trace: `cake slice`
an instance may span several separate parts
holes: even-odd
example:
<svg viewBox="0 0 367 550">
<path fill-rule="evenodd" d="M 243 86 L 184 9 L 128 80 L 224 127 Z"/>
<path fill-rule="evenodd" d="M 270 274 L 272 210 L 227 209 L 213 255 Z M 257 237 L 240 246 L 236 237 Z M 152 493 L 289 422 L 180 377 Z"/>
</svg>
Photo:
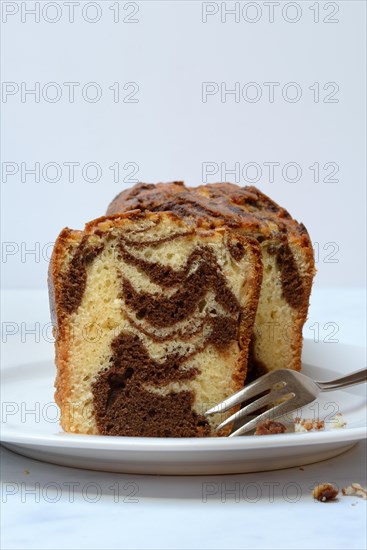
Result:
<svg viewBox="0 0 367 550">
<path fill-rule="evenodd" d="M 260 291 L 262 270 L 260 248 L 257 240 L 233 232 L 224 227 L 210 228 L 206 222 L 184 220 L 172 213 L 144 213 L 136 211 L 98 219 L 87 224 L 84 231 L 63 230 L 56 241 L 49 271 L 50 300 L 56 339 L 56 400 L 61 410 L 61 423 L 64 430 L 75 433 L 132 436 L 185 437 L 215 436 L 215 427 L 224 419 L 218 414 L 208 419 L 203 414 L 206 410 L 241 388 L 245 381 L 249 347 Z"/>
<path fill-rule="evenodd" d="M 204 185 L 194 188 L 186 187 L 183 182 L 176 181 L 171 183 L 148 184 L 140 183 L 129 189 L 123 191 L 113 200 L 108 209 L 108 214 L 126 211 L 133 208 L 152 211 L 171 211 L 184 220 L 204 220 L 212 227 L 227 226 L 237 235 L 244 235 L 257 239 L 261 248 L 263 269 L 263 276 L 261 290 L 250 347 L 247 382 L 274 369 L 287 368 L 297 370 L 301 369 L 302 331 L 307 315 L 311 290 L 315 269 L 312 245 L 305 226 L 293 219 L 289 213 L 255 187 L 242 187 L 228 183 L 221 183 Z"/>
</svg>

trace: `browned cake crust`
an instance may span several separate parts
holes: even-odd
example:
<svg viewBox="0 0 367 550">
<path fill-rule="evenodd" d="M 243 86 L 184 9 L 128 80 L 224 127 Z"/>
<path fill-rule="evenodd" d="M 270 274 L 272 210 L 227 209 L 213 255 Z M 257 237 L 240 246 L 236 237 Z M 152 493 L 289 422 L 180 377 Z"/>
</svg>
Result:
<svg viewBox="0 0 367 550">
<path fill-rule="evenodd" d="M 183 218 L 194 218 L 209 221 L 212 226 L 226 225 L 235 228 L 247 229 L 253 235 L 268 237 L 279 232 L 293 232 L 298 235 L 308 235 L 305 227 L 294 220 L 286 210 L 281 207 L 255 187 L 251 186 L 242 187 L 229 183 L 221 183 L 209 184 L 196 187 L 188 187 L 182 182 L 178 182 L 153 184 L 139 183 L 129 189 L 122 191 L 110 204 L 107 211 L 107 215 L 115 214 L 138 208 L 154 212 L 161 211 L 170 211 Z"/>
<path fill-rule="evenodd" d="M 192 407 L 195 397 L 194 391 L 178 386 L 196 380 L 200 368 L 184 364 L 210 346 L 219 359 L 209 364 L 214 378 L 219 360 L 227 371 L 229 383 L 223 390 L 219 400 L 240 389 L 246 377 L 249 345 L 260 291 L 262 271 L 260 246 L 255 239 L 239 235 L 234 236 L 225 228 L 213 230 L 205 219 L 189 223 L 171 213 L 145 213 L 136 210 L 97 219 L 87 224 L 84 231 L 63 230 L 56 241 L 49 269 L 49 291 L 53 324 L 55 328 L 57 377 L 55 398 L 61 410 L 61 425 L 68 432 L 112 435 L 196 437 L 215 435 L 215 425 Z M 146 292 L 144 286 L 138 291 L 132 286 L 127 274 L 119 273 L 118 293 L 106 300 L 102 311 L 106 318 L 98 319 L 104 328 L 100 344 L 89 346 L 82 334 L 83 324 L 90 322 L 99 297 L 92 291 L 93 305 L 82 303 L 93 278 L 91 269 L 115 239 L 114 251 L 125 265 L 138 270 L 150 283 L 163 289 L 161 294 Z M 172 338 L 190 342 L 204 328 L 200 326 L 182 335 L 183 328 L 175 329 L 175 325 L 191 317 L 209 291 L 213 292 L 222 314 L 212 313 L 203 319 L 203 325 L 210 330 L 200 345 L 187 355 L 168 354 L 162 363 L 155 360 L 141 338 L 147 336 L 147 341 L 160 345 Z M 175 239 L 176 235 L 196 238 L 201 244 L 191 252 L 180 271 L 130 252 L 149 245 L 153 251 L 156 246 Z M 223 238 L 230 255 L 236 264 L 248 257 L 251 262 L 239 301 L 232 292 L 213 252 L 206 242 L 214 243 Z M 141 242 L 142 224 L 151 222 L 154 230 L 169 223 L 171 228 L 167 237 Z M 107 340 L 107 355 L 101 367 L 93 363 L 95 356 L 104 345 L 103 338 Z M 118 306 L 122 329 L 111 313 L 118 298 L 122 298 L 123 310 Z M 158 393 L 170 384 L 177 384 L 179 389 Z M 166 298 L 164 293 L 176 289 L 171 298 Z M 210 405 L 202 403 L 202 414 Z M 162 334 L 167 328 L 171 331 L 168 337 Z M 229 428 L 219 435 L 227 435 Z M 128 316 L 134 311 L 134 319 Z M 88 360 L 92 366 L 88 372 Z"/>
<path fill-rule="evenodd" d="M 302 329 L 307 317 L 310 295 L 315 269 L 312 245 L 305 226 L 293 219 L 289 213 L 256 188 L 252 186 L 242 187 L 229 183 L 220 183 L 204 185 L 194 188 L 186 187 L 183 182 L 176 181 L 171 183 L 146 184 L 140 183 L 120 193 L 109 205 L 107 213 L 113 214 L 137 208 L 154 212 L 169 211 L 184 219 L 205 220 L 212 228 L 224 225 L 242 234 L 255 237 L 261 245 L 263 255 L 264 271 L 263 287 L 250 350 L 250 379 L 274 368 L 289 368 L 297 370 L 301 369 Z M 280 357 L 272 357 L 271 347 L 278 348 Z M 285 304 L 288 308 L 287 312 L 277 314 Z M 274 281 L 274 269 L 278 271 L 277 277 L 279 282 Z M 281 290 L 281 298 L 271 287 Z M 279 334 L 274 338 L 274 330 Z"/>
</svg>

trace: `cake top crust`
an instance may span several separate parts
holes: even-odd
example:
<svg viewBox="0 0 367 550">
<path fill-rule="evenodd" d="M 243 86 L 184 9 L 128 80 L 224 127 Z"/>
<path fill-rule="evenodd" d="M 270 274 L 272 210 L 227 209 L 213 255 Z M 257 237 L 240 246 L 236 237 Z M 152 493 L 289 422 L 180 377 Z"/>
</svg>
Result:
<svg viewBox="0 0 367 550">
<path fill-rule="evenodd" d="M 288 212 L 254 186 L 241 187 L 231 183 L 218 183 L 203 185 L 196 187 L 187 187 L 181 180 L 168 183 L 159 183 L 155 184 L 139 183 L 129 189 L 122 191 L 110 204 L 107 211 L 107 215 L 116 214 L 136 209 L 145 210 L 152 212 L 169 211 L 184 219 L 204 220 L 214 228 L 223 225 L 247 231 L 253 236 L 270 238 L 279 233 L 288 234 L 288 238 L 297 242 L 303 246 L 309 246 L 309 237 L 305 226 L 294 220 Z"/>
</svg>

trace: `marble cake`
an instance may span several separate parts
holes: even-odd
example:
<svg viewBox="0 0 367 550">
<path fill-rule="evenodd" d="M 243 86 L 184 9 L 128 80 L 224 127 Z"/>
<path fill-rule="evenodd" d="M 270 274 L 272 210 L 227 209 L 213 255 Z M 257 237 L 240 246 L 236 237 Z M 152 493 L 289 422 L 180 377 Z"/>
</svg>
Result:
<svg viewBox="0 0 367 550">
<path fill-rule="evenodd" d="M 315 271 L 312 245 L 306 227 L 294 220 L 288 212 L 254 187 L 241 187 L 228 183 L 221 183 L 204 185 L 194 188 L 186 187 L 183 182 L 178 181 L 166 184 L 138 184 L 131 188 L 120 193 L 109 206 L 108 214 L 126 211 L 133 208 L 152 211 L 171 211 L 184 220 L 205 220 L 212 227 L 228 226 L 236 235 L 250 236 L 257 240 L 261 248 L 263 271 L 261 290 L 250 347 L 247 382 L 273 369 L 287 368 L 297 370 L 301 369 L 302 331 L 307 315 L 312 283 Z"/>
<path fill-rule="evenodd" d="M 215 227 L 207 221 L 165 212 L 148 213 L 136 210 L 97 219 L 87 224 L 84 231 L 63 229 L 55 245 L 49 271 L 49 285 L 52 316 L 55 328 L 57 377 L 55 398 L 61 410 L 61 424 L 65 431 L 77 433 L 128 436 L 197 437 L 217 435 L 214 429 L 222 419 L 219 414 L 207 419 L 203 412 L 242 387 L 245 381 L 249 347 L 260 292 L 262 271 L 261 252 L 258 240 L 222 226 Z M 269 252 L 269 257 L 279 258 L 279 251 Z M 136 187 L 138 195 L 145 187 Z"/>
</svg>

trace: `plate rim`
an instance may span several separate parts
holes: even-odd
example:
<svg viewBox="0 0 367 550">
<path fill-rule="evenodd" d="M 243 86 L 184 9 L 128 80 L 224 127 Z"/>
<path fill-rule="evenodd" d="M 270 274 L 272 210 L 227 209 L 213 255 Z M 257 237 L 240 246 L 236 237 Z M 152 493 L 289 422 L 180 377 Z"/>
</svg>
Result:
<svg viewBox="0 0 367 550">
<path fill-rule="evenodd" d="M 200 438 L 153 438 L 114 436 L 105 436 L 61 433 L 49 435 L 25 434 L 20 437 L 18 433 L 10 431 L 1 435 L 0 442 L 8 443 L 56 448 L 66 444 L 69 448 L 90 449 L 108 451 L 142 452 L 146 451 L 153 452 L 206 452 L 211 451 L 222 452 L 260 449 L 268 446 L 285 447 L 334 443 L 362 440 L 367 437 L 367 427 L 356 427 L 354 428 L 344 428 L 315 432 L 277 434 L 261 437 L 252 435 L 235 438 L 222 437 Z"/>
</svg>

